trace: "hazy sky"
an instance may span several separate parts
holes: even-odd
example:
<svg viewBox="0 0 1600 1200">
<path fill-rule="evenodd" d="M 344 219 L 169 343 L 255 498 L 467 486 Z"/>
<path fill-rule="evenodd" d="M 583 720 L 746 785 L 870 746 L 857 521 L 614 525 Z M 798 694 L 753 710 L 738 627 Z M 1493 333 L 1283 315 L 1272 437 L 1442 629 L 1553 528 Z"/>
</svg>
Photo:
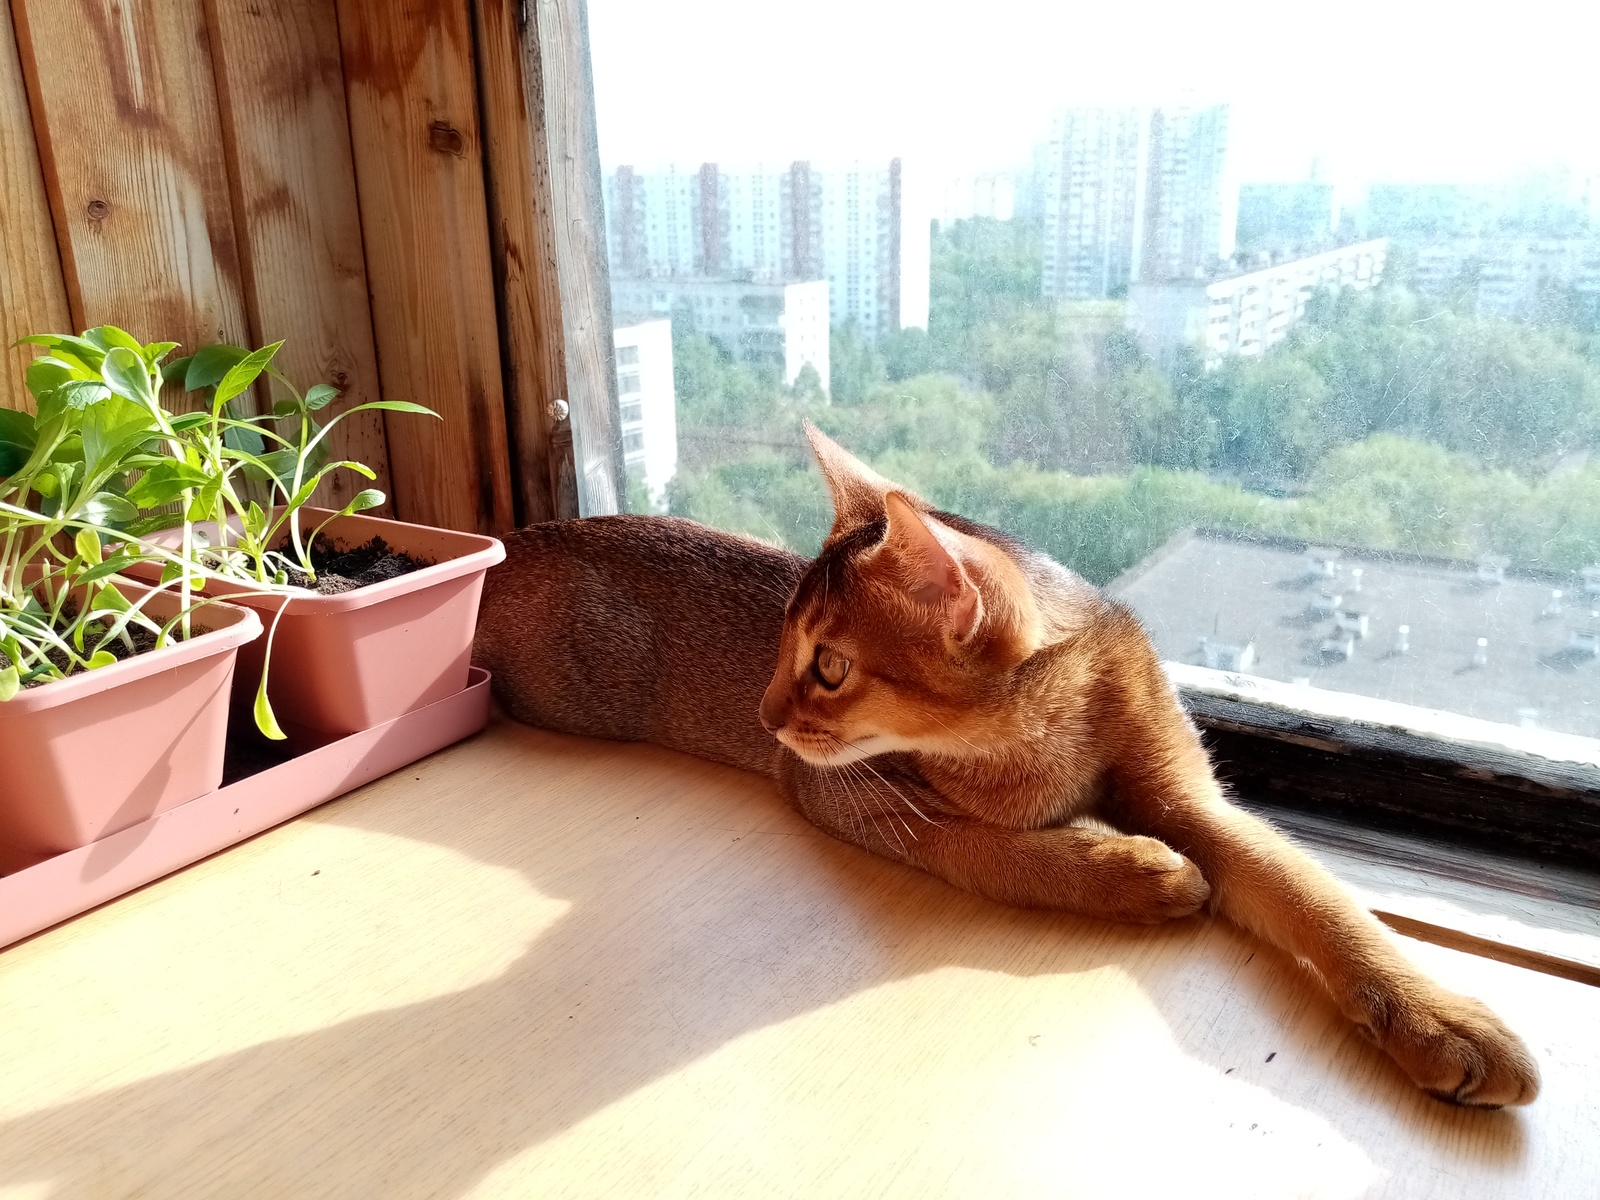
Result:
<svg viewBox="0 0 1600 1200">
<path fill-rule="evenodd" d="M 1083 4 L 1067 0 L 919 0 L 588 0 L 602 155 L 606 163 L 744 162 L 904 155 L 942 174 L 1017 166 L 1047 130 L 1051 111 L 1072 103 L 1229 102 L 1235 162 L 1242 180 L 1302 179 L 1315 155 L 1330 177 L 1351 188 L 1372 181 L 1488 180 L 1526 167 L 1566 162 L 1586 174 L 1600 165 L 1600 1 L 1520 0 L 1510 4 L 1409 0 L 1122 2 Z"/>
</svg>

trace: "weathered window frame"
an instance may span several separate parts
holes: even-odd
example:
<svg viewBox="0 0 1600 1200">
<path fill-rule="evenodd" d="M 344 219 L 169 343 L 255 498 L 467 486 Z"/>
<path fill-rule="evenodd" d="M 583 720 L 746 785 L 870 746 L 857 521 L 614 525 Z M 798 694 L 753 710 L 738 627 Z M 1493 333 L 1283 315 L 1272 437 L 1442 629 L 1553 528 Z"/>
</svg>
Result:
<svg viewBox="0 0 1600 1200">
<path fill-rule="evenodd" d="M 1371 829 L 1443 839 L 1486 851 L 1559 861 L 1590 869 L 1600 866 L 1600 741 L 1478 720 L 1386 701 L 1169 662 L 1167 671 L 1233 791 L 1252 805 L 1317 814 Z M 554 422 L 549 461 L 587 481 L 592 473 L 610 482 L 576 491 L 563 481 L 556 516 L 618 510 L 601 499 L 623 494 L 617 381 L 610 350 L 611 318 L 585 0 L 478 0 L 481 28 L 501 37 L 514 9 L 519 73 L 482 52 L 484 88 L 504 87 L 525 96 L 529 172 L 496 148 L 495 105 L 485 96 L 493 202 L 506 214 L 516 206 L 548 220 L 549 236 L 536 257 L 546 273 L 544 289 L 524 290 L 513 268 L 525 258 L 506 220 L 496 218 L 497 262 L 505 276 L 504 323 L 510 331 L 507 378 L 518 377 L 519 329 L 559 307 L 566 352 L 559 369 L 523 372 L 535 384 L 522 404 L 529 410 L 549 404 L 563 378 L 572 399 L 571 419 Z M 509 164 L 533 184 L 526 189 L 504 169 Z"/>
</svg>

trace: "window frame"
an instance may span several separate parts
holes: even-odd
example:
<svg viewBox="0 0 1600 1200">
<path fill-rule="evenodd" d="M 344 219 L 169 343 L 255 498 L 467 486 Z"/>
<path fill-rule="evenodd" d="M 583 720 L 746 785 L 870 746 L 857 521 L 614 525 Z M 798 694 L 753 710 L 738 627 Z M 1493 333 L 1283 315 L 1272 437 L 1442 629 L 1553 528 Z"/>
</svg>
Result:
<svg viewBox="0 0 1600 1200">
<path fill-rule="evenodd" d="M 1600 869 L 1600 740 L 1504 725 L 1393 702 L 1177 663 L 1166 664 L 1174 689 L 1200 730 L 1225 785 L 1252 805 L 1314 813 L 1366 828 L 1445 840 L 1472 847 Z M 554 517 L 618 512 L 626 494 L 617 363 L 614 347 L 600 167 L 585 0 L 544 0 L 537 5 L 478 0 L 479 28 L 515 29 L 515 69 L 484 51 L 483 85 L 497 272 L 505 324 L 507 376 L 533 380 L 520 407 L 538 412 L 547 432 Z M 523 286 L 512 266 L 520 250 L 504 233 L 516 205 L 537 219 L 524 258 L 536 287 Z M 536 354 L 516 345 L 515 330 L 539 323 L 556 332 Z M 522 110 L 522 120 L 493 120 L 507 96 Z M 522 446 L 515 445 L 513 471 L 523 462 Z"/>
</svg>

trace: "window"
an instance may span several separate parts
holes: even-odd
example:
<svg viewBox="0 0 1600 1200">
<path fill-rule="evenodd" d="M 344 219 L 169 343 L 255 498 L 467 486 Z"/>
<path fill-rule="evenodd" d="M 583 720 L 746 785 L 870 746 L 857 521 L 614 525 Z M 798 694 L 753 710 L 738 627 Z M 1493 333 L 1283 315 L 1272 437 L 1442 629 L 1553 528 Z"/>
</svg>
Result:
<svg viewBox="0 0 1600 1200">
<path fill-rule="evenodd" d="M 905 6 L 886 0 L 813 0 L 731 20 L 722 2 L 689 0 L 671 6 L 595 4 L 592 33 L 601 155 L 609 170 L 741 173 L 810 222 L 779 221 L 784 282 L 826 281 L 830 329 L 826 357 L 802 383 L 781 339 L 738 345 L 683 305 L 673 312 L 678 443 L 671 511 L 814 552 L 828 526 L 827 500 L 797 432 L 806 414 L 877 468 L 945 507 L 1022 537 L 1135 607 L 1194 695 L 1215 683 L 1236 723 L 1256 693 L 1315 712 L 1357 696 L 1483 723 L 1431 743 L 1485 739 L 1560 757 L 1560 738 L 1600 739 L 1600 586 L 1600 468 L 1600 181 L 1580 39 L 1548 37 L 1577 10 L 1535 0 L 1511 20 L 1473 28 L 1445 3 L 1404 0 L 1383 7 L 1385 82 L 1357 74 L 1334 87 L 1273 88 L 1268 64 L 1318 59 L 1331 71 L 1369 59 L 1371 24 L 1284 16 L 1240 31 L 1174 0 L 1128 8 L 1001 0 L 975 21 L 930 22 L 903 54 Z M 850 87 L 771 89 L 770 46 L 807 63 L 808 78 L 873 80 L 870 96 L 916 95 L 859 119 L 863 93 Z M 1068 56 L 1063 46 L 1138 46 L 1141 53 Z M 725 268 L 734 278 L 761 266 L 737 243 Z M 751 196 L 728 192 L 723 210 L 753 217 Z M 962 88 L 918 87 L 926 78 L 963 79 Z"/>
<path fill-rule="evenodd" d="M 628 366 L 637 365 L 639 361 L 639 351 L 637 346 L 623 346 L 617 350 L 617 361 L 620 366 Z"/>
<path fill-rule="evenodd" d="M 636 371 L 626 371 L 619 374 L 619 391 L 625 395 L 638 392 L 640 388 L 640 374 Z"/>
</svg>

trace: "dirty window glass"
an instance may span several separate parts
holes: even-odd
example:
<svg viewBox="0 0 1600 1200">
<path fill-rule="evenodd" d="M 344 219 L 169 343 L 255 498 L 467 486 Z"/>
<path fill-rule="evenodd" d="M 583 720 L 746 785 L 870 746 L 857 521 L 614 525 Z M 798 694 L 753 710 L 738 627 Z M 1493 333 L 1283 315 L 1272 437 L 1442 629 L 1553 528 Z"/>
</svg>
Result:
<svg viewBox="0 0 1600 1200">
<path fill-rule="evenodd" d="M 1506 20 L 1480 20 L 1454 4 L 1389 0 L 1326 11 L 1249 3 L 1225 20 L 1194 4 L 921 3 L 591 0 L 589 7 L 613 308 L 628 415 L 625 442 L 634 510 L 677 513 L 812 553 L 828 527 L 827 500 L 798 433 L 805 415 L 877 468 L 943 507 L 1021 536 L 1133 605 L 1169 659 L 1561 732 L 1600 736 L 1600 158 L 1589 56 L 1600 35 L 1593 7 L 1533 0 Z"/>
</svg>

